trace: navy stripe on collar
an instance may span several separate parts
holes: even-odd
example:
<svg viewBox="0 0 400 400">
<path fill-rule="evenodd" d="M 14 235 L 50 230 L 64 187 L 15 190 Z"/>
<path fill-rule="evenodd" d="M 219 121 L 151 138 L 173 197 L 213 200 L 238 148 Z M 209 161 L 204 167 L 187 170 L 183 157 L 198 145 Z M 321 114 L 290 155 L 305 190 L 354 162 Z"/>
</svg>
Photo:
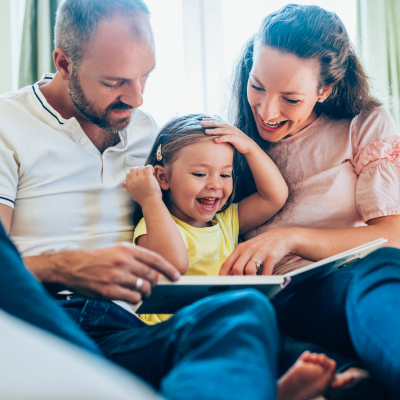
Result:
<svg viewBox="0 0 400 400">
<path fill-rule="evenodd" d="M 2 199 L 10 202 L 14 204 L 16 203 L 12 200 L 4 197 L 3 197 L 0 196 L 0 199 Z"/>
<path fill-rule="evenodd" d="M 64 123 L 59 120 L 57 116 L 53 113 L 46 107 L 45 106 L 38 95 L 37 95 L 34 85 L 32 85 L 33 90 L 35 95 L 41 104 L 44 109 L 49 112 L 52 116 L 56 118 L 59 123 L 63 125 Z"/>
</svg>

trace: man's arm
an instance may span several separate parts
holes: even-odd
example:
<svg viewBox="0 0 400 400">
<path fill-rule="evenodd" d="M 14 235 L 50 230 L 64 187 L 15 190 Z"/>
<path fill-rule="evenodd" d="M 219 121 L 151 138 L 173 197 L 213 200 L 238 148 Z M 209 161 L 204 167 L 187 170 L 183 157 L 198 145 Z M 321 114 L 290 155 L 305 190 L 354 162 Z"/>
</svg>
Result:
<svg viewBox="0 0 400 400">
<path fill-rule="evenodd" d="M 180 275 L 179 271 L 159 255 L 146 249 L 127 243 L 102 248 L 83 250 L 68 251 L 24 258 L 24 262 L 27 268 L 43 283 L 59 284 L 75 292 L 91 298 L 114 300 L 122 300 L 132 303 L 138 303 L 143 295 L 148 296 L 159 275 L 163 275 L 173 281 L 179 279 Z M 7 206 L 0 205 L 0 216 L 6 231 L 10 231 L 13 209 Z M 136 282 L 140 277 L 143 281 L 140 291 L 135 290 Z"/>
<path fill-rule="evenodd" d="M 13 208 L 2 204 L 0 204 L 0 221 L 2 224 L 7 234 L 9 234 L 11 226 L 12 219 L 13 213 Z"/>
<path fill-rule="evenodd" d="M 138 303 L 142 298 L 142 294 L 148 296 L 156 283 L 158 275 L 163 275 L 173 281 L 179 280 L 180 274 L 177 269 L 159 255 L 146 249 L 127 243 L 123 243 L 112 246 L 94 249 L 67 251 L 52 254 L 29 257 L 23 259 L 26 265 L 40 282 L 47 283 L 60 284 L 75 292 L 91 298 L 114 300 L 122 300 L 132 303 Z M 136 282 L 140 278 L 144 281 L 140 291 L 135 290 Z"/>
</svg>

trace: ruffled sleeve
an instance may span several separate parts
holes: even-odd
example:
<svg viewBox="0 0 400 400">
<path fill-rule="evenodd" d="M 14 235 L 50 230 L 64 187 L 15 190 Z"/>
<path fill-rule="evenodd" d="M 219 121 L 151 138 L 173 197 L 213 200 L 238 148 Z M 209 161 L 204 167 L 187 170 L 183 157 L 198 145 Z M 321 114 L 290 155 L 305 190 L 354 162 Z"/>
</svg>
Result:
<svg viewBox="0 0 400 400">
<path fill-rule="evenodd" d="M 352 162 L 356 173 L 359 177 L 356 189 L 356 203 L 358 211 L 365 222 L 372 219 L 384 216 L 400 214 L 400 138 L 397 132 L 393 119 L 387 111 L 382 108 L 378 108 L 370 113 L 358 116 L 352 128 L 352 132 L 354 155 Z"/>
</svg>

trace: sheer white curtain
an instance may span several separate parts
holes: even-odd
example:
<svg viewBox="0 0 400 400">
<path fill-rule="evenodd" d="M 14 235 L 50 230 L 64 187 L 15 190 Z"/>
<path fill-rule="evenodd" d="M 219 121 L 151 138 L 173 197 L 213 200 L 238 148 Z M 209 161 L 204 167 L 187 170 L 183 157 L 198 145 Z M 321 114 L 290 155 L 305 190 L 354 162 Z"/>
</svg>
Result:
<svg viewBox="0 0 400 400">
<path fill-rule="evenodd" d="M 245 41 L 256 32 L 263 18 L 291 1 L 284 0 L 146 0 L 152 14 L 152 22 L 156 43 L 157 68 L 149 78 L 146 89 L 144 108 L 152 114 L 158 123 L 162 124 L 174 115 L 192 112 L 202 112 L 223 115 L 229 98 L 229 79 L 233 63 Z M 314 4 L 337 13 L 344 23 L 352 41 L 356 42 L 356 0 L 296 0 L 297 4 Z"/>
<path fill-rule="evenodd" d="M 0 52 L 1 56 L 0 69 L 0 94 L 13 90 L 18 89 L 18 74 L 22 32 L 25 4 L 25 0 L 0 0 Z"/>
<path fill-rule="evenodd" d="M 399 130 L 400 128 L 400 2 L 397 0 L 358 0 L 358 27 L 360 39 L 360 52 L 362 56 L 363 63 L 367 70 L 367 72 L 372 79 L 372 85 L 375 95 L 383 102 L 385 107 L 390 110 Z"/>
<path fill-rule="evenodd" d="M 157 68 L 151 76 L 146 87 L 144 109 L 150 111 L 160 125 L 175 115 L 193 112 L 202 112 L 222 114 L 228 100 L 229 77 L 232 65 L 244 42 L 256 31 L 264 16 L 290 2 L 286 0 L 145 0 L 152 13 L 152 23 L 156 40 Z M 8 15 L 0 15 L 0 21 L 11 22 L 8 27 L 0 23 L 0 28 L 7 31 L 7 35 L 2 35 L 2 43 L 7 45 L 3 55 L 8 54 L 9 59 L 0 66 L 0 70 L 6 70 L 0 77 L 4 87 L 2 91 L 15 90 L 18 86 L 18 74 L 24 12 L 26 0 L 0 0 L 0 11 L 5 11 Z M 353 41 L 356 37 L 356 0 L 295 0 L 301 4 L 315 4 L 337 13 L 344 22 Z"/>
</svg>

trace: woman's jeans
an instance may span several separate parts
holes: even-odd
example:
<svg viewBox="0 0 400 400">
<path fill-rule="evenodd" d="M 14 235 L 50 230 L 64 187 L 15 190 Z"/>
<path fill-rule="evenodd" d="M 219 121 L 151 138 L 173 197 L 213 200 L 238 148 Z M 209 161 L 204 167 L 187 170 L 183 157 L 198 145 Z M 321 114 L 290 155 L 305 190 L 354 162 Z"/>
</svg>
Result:
<svg viewBox="0 0 400 400">
<path fill-rule="evenodd" d="M 100 356 L 99 346 L 108 357 L 151 383 L 169 399 L 276 399 L 278 338 L 275 312 L 267 299 L 255 291 L 243 291 L 213 296 L 184 309 L 168 321 L 155 326 L 146 326 L 134 316 L 113 303 L 75 298 L 63 303 L 67 311 L 75 320 L 94 340 L 79 330 L 65 313 L 25 268 L 16 249 L 6 235 L 0 223 L 0 308 L 13 315 Z"/>
<path fill-rule="evenodd" d="M 294 294 L 285 294 L 285 290 L 278 294 L 273 302 L 278 318 L 280 328 L 284 333 L 301 340 L 315 343 L 336 352 L 352 357 L 359 357 L 366 366 L 371 371 L 391 388 L 395 396 L 400 397 L 400 249 L 384 248 L 374 252 L 364 259 L 351 263 L 335 272 L 312 279 Z"/>
</svg>

